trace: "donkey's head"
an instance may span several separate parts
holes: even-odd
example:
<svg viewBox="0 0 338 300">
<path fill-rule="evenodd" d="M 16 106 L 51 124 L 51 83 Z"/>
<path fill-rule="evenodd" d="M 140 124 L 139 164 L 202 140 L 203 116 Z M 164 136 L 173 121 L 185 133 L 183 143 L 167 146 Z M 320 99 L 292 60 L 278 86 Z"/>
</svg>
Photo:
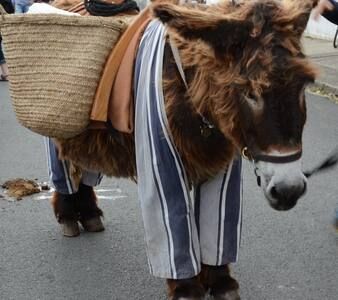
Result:
<svg viewBox="0 0 338 300">
<path fill-rule="evenodd" d="M 287 210 L 293 207 L 306 190 L 306 179 L 301 170 L 302 133 L 306 118 L 306 107 L 304 90 L 307 84 L 314 81 L 316 72 L 302 52 L 300 40 L 313 5 L 313 1 L 271 0 L 249 0 L 235 5 L 225 4 L 216 6 L 188 8 L 169 4 L 161 4 L 154 6 L 154 12 L 168 27 L 170 33 L 179 49 L 184 69 L 188 74 L 189 95 L 197 111 L 221 130 L 226 137 L 254 162 L 265 195 L 272 207 L 279 210 Z"/>
</svg>

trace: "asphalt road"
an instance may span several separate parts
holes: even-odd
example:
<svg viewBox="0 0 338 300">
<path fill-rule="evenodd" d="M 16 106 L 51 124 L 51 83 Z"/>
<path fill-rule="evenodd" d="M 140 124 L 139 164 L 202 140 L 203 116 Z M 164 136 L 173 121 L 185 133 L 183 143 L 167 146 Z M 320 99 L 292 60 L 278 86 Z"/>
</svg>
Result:
<svg viewBox="0 0 338 300">
<path fill-rule="evenodd" d="M 97 191 L 101 199 L 100 206 L 104 210 L 106 231 L 97 234 L 81 233 L 80 237 L 71 239 L 61 236 L 48 201 L 50 193 L 46 192 L 25 198 L 20 202 L 10 201 L 0 188 L 0 217 L 0 300 L 70 299 L 89 300 L 93 299 L 108 300 L 157 300 L 166 299 L 164 281 L 149 276 L 143 237 L 143 227 L 134 183 L 122 180 L 106 179 Z M 338 169 L 310 179 L 307 194 L 294 209 L 288 212 L 276 212 L 270 208 L 258 188 L 250 165 L 245 164 L 244 185 L 244 208 L 242 241 L 239 262 L 232 268 L 240 283 L 242 299 L 265 300 L 336 300 L 338 293 L 338 237 L 331 225 L 335 208 L 338 203 Z M 32 133 L 18 125 L 11 107 L 7 83 L 0 83 L 0 183 L 12 178 L 21 177 L 46 181 L 47 175 L 43 142 L 41 137 Z M 308 121 L 304 136 L 304 169 L 312 166 L 323 158 L 338 142 L 338 106 L 318 96 L 308 95 Z"/>
</svg>

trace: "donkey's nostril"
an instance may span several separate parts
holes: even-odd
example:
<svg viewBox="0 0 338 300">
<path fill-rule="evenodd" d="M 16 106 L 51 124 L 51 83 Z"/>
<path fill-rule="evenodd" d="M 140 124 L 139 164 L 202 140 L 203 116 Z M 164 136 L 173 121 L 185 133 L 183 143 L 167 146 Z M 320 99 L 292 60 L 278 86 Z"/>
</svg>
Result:
<svg viewBox="0 0 338 300">
<path fill-rule="evenodd" d="M 270 191 L 271 196 L 276 199 L 278 198 L 278 194 L 275 186 L 273 186 Z"/>
</svg>

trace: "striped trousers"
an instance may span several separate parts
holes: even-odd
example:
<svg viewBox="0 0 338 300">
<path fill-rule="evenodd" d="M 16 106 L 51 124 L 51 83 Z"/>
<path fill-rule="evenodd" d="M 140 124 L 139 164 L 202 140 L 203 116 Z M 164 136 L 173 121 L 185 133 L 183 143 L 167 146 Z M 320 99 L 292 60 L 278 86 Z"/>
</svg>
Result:
<svg viewBox="0 0 338 300">
<path fill-rule="evenodd" d="M 71 178 L 69 168 L 70 166 L 68 160 L 60 160 L 58 157 L 58 152 L 57 148 L 53 142 L 52 138 L 44 138 L 45 144 L 47 159 L 48 170 L 50 181 L 53 185 L 56 191 L 63 194 L 71 194 L 76 193 L 78 189 L 78 185 L 75 184 Z M 83 171 L 82 175 L 81 182 L 82 183 L 89 186 L 96 186 L 101 182 L 102 176 L 100 173 L 92 171 Z"/>
<path fill-rule="evenodd" d="M 135 71 L 135 94 L 136 106 L 135 133 L 136 155 L 138 178 L 138 192 L 143 218 L 148 259 L 150 270 L 153 275 L 159 277 L 177 279 L 191 278 L 199 273 L 202 263 L 210 265 L 223 265 L 237 261 L 241 227 L 241 162 L 240 158 L 232 162 L 226 171 L 220 173 L 214 178 L 196 187 L 192 196 L 188 187 L 185 170 L 170 133 L 167 117 L 165 111 L 162 87 L 162 75 L 163 53 L 166 33 L 165 28 L 159 21 L 155 20 L 149 24 L 142 38 L 136 60 Z"/>
</svg>

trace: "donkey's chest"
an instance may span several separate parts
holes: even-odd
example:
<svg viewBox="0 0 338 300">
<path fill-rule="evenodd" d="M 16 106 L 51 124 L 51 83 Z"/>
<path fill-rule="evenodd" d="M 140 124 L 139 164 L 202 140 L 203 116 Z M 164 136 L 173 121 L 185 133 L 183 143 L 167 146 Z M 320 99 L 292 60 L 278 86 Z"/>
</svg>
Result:
<svg viewBox="0 0 338 300">
<path fill-rule="evenodd" d="M 217 128 L 210 128 L 198 117 L 190 113 L 181 109 L 180 112 L 170 114 L 168 119 L 170 129 L 175 146 L 182 160 L 184 167 L 191 182 L 198 183 L 214 176 L 221 171 L 227 168 L 230 161 L 234 158 L 235 150 L 231 142 L 227 140 Z"/>
<path fill-rule="evenodd" d="M 216 128 L 211 128 L 210 123 L 202 118 L 193 107 L 186 94 L 186 88 L 179 73 L 171 51 L 170 47 L 167 43 L 164 50 L 163 77 L 163 90 L 165 106 L 165 112 L 168 120 L 169 128 L 173 138 L 175 146 L 182 160 L 189 178 L 193 182 L 200 182 L 214 176 L 222 170 L 226 169 L 229 163 L 233 159 L 235 152 L 234 147 L 230 141 L 226 139 L 222 133 Z M 188 78 L 190 73 L 187 73 Z"/>
</svg>

